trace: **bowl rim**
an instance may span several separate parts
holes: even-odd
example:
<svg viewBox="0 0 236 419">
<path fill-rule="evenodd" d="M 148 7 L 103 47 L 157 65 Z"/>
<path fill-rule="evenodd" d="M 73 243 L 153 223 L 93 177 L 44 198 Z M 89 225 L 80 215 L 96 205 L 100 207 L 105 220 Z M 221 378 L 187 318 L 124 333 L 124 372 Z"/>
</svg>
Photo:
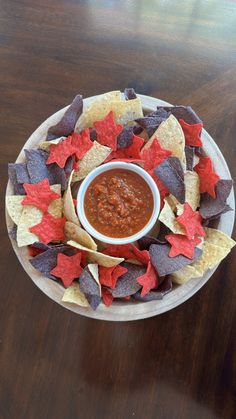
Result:
<svg viewBox="0 0 236 419">
<path fill-rule="evenodd" d="M 165 296 L 164 300 L 145 302 L 136 302 L 131 305 L 124 302 L 117 302 L 107 309 L 104 304 L 100 304 L 96 311 L 89 308 L 84 308 L 74 304 L 61 301 L 64 291 L 64 287 L 58 283 L 49 280 L 33 268 L 29 261 L 29 256 L 27 251 L 27 247 L 18 248 L 16 242 L 9 237 L 14 251 L 24 269 L 36 286 L 51 299 L 63 307 L 75 313 L 91 318 L 110 321 L 126 321 L 137 320 L 147 318 L 164 313 L 174 308 L 183 303 L 190 298 L 206 283 L 216 270 L 219 264 L 209 271 L 202 277 L 195 280 L 191 280 L 185 284 L 181 285 Z M 16 160 L 16 163 L 24 162 L 24 149 L 28 147 L 32 149 L 37 148 L 38 144 L 45 138 L 48 128 L 58 122 L 70 105 L 59 110 L 44 121 L 30 136 L 23 146 Z M 220 176 L 226 179 L 232 179 L 228 166 L 219 148 L 207 131 L 203 128 L 202 135 L 203 147 L 207 154 L 212 156 L 213 163 L 217 170 Z M 218 229 L 231 236 L 234 224 L 235 210 L 234 187 L 233 187 L 227 201 L 233 210 L 226 213 L 221 216 Z M 169 102 L 149 96 L 138 94 L 137 95 L 141 100 L 143 109 L 149 111 L 154 111 L 156 106 L 173 106 Z M 6 222 L 8 231 L 10 231 L 14 224 L 5 208 Z M 13 190 L 10 181 L 7 182 L 6 195 L 12 195 Z M 88 106 L 98 95 L 84 99 L 84 105 Z"/>
<path fill-rule="evenodd" d="M 119 245 L 131 243 L 136 241 L 148 233 L 152 228 L 156 222 L 159 214 L 160 208 L 160 196 L 158 188 L 156 184 L 150 175 L 142 168 L 132 163 L 124 162 L 109 162 L 99 166 L 90 172 L 82 182 L 79 188 L 77 196 L 77 213 L 79 218 L 82 225 L 89 234 L 100 241 L 109 244 L 114 244 Z M 103 234 L 98 231 L 91 225 L 86 216 L 84 208 L 84 200 L 87 189 L 92 181 L 99 175 L 115 168 L 120 169 L 128 170 L 136 173 L 144 179 L 150 188 L 152 193 L 153 199 L 153 209 L 152 214 L 150 218 L 143 228 L 139 231 L 131 236 L 120 238 L 110 237 Z"/>
</svg>

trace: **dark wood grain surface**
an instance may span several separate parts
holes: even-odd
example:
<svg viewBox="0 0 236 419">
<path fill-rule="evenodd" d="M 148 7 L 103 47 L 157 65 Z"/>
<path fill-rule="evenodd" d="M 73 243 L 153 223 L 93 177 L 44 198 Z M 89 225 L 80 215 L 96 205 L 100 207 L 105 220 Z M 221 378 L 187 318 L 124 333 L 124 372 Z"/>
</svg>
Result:
<svg viewBox="0 0 236 419">
<path fill-rule="evenodd" d="M 222 150 L 234 177 L 236 173 L 235 157 L 236 107 L 236 1 L 196 0 L 162 1 L 146 0 L 126 1 L 110 0 L 0 0 L 0 117 L 1 214 L 0 371 L 0 419 L 7 419 L 101 419 L 149 418 L 154 419 L 198 419 L 233 418 L 235 414 L 234 400 L 236 379 L 235 340 L 236 260 L 234 251 L 224 260 L 209 282 L 192 298 L 172 311 L 160 316 L 141 321 L 122 323 L 111 323 L 84 318 L 67 311 L 50 300 L 38 290 L 24 272 L 14 254 L 6 233 L 4 217 L 4 196 L 7 177 L 7 162 L 13 162 L 28 136 L 45 118 L 70 102 L 78 91 L 86 96 L 131 86 L 141 93 L 153 96 L 178 104 L 191 104 L 205 122 L 205 126 Z"/>
</svg>

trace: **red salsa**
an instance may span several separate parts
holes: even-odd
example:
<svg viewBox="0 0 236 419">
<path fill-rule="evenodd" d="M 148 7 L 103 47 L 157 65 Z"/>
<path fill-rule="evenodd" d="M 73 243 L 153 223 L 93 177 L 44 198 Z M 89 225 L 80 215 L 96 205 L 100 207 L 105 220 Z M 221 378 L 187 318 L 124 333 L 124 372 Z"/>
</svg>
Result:
<svg viewBox="0 0 236 419">
<path fill-rule="evenodd" d="M 87 219 L 94 229 L 106 236 L 118 238 L 127 237 L 135 234 L 141 230 L 148 222 L 152 216 L 154 204 L 152 192 L 146 181 L 138 174 L 132 171 L 124 169 L 111 169 L 100 174 L 90 183 L 86 191 L 84 201 L 84 208 Z"/>
</svg>

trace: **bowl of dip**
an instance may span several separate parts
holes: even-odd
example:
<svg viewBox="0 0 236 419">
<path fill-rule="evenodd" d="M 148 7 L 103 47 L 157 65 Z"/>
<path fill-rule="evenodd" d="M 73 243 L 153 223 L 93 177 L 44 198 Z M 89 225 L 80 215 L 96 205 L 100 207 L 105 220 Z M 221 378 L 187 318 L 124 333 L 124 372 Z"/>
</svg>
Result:
<svg viewBox="0 0 236 419">
<path fill-rule="evenodd" d="M 156 184 L 150 175 L 140 167 L 132 163 L 120 162 L 110 162 L 102 165 L 93 170 L 83 181 L 78 192 L 77 201 L 77 212 L 82 225 L 93 237 L 103 242 L 113 244 L 124 244 L 133 242 L 145 235 L 150 231 L 156 222 L 160 211 L 160 195 Z"/>
</svg>

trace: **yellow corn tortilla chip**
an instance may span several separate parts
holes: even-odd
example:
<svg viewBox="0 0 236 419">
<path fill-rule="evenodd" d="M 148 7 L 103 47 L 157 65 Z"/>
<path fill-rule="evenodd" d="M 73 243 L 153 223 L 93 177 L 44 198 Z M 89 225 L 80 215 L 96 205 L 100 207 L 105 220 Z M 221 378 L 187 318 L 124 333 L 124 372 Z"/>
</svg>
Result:
<svg viewBox="0 0 236 419">
<path fill-rule="evenodd" d="M 17 231 L 17 238 L 16 236 L 18 246 L 20 247 L 32 244 L 35 242 L 39 241 L 39 238 L 35 234 L 30 232 L 29 229 L 35 225 L 41 222 L 42 218 L 43 215 L 41 210 L 36 207 L 32 206 L 25 206 L 22 211 L 22 213 L 18 224 Z"/>
<path fill-rule="evenodd" d="M 36 207 L 29 205 L 25 205 L 27 206 L 22 206 L 22 210 L 20 218 L 18 222 L 17 233 L 17 243 L 19 247 L 29 245 L 35 242 L 40 240 L 35 234 L 30 232 L 29 228 L 41 222 L 43 215 L 42 211 Z M 59 198 L 51 202 L 48 209 L 49 213 L 58 218 L 62 216 L 62 200 L 63 199 Z M 61 185 L 51 185 L 51 189 L 55 192 L 61 194 Z"/>
<path fill-rule="evenodd" d="M 137 98 L 130 100 L 122 100 L 124 101 L 116 100 L 99 100 L 94 102 L 86 109 L 83 112 L 76 124 L 75 131 L 80 132 L 85 128 L 92 127 L 94 122 L 102 119 L 111 111 L 113 111 L 115 121 L 123 125 L 132 120 L 143 117 L 143 114 L 141 100 L 138 96 Z"/>
<path fill-rule="evenodd" d="M 65 224 L 64 230 L 65 236 L 67 240 L 72 240 L 92 250 L 97 250 L 97 245 L 87 231 L 86 231 L 81 227 L 69 221 L 68 220 Z"/>
<path fill-rule="evenodd" d="M 50 146 L 53 144 L 57 144 L 62 140 L 66 138 L 67 137 L 62 137 L 49 141 L 44 141 L 40 143 L 38 148 L 49 152 L 50 150 Z"/>
<path fill-rule="evenodd" d="M 189 203 L 189 204 L 192 208 L 195 211 L 200 205 L 200 182 L 198 174 L 196 173 L 197 172 L 187 171 L 184 176 L 185 186 L 185 202 Z M 176 206 L 177 208 L 177 215 L 181 215 L 183 211 L 183 205 L 177 202 Z"/>
<path fill-rule="evenodd" d="M 22 203 L 23 198 L 24 200 L 24 196 L 17 195 L 14 195 L 10 196 L 6 196 L 6 208 L 8 213 L 10 217 L 16 225 L 18 224 L 20 219 L 23 208 Z"/>
<path fill-rule="evenodd" d="M 224 248 L 229 248 L 230 250 L 235 246 L 236 242 L 230 237 L 221 231 L 216 229 L 210 228 L 205 228 L 206 234 L 205 240 L 215 245 L 217 245 Z"/>
<path fill-rule="evenodd" d="M 186 265 L 188 266 L 185 266 L 175 273 L 173 273 L 171 274 L 171 278 L 173 282 L 179 284 L 183 284 L 187 282 L 191 279 L 201 277 L 201 272 L 196 269 L 192 266 L 190 265 Z"/>
<path fill-rule="evenodd" d="M 74 283 L 68 287 L 65 291 L 64 296 L 63 294 L 62 301 L 64 302 L 73 303 L 83 307 L 89 307 L 89 304 L 84 294 L 80 289 L 79 285 L 78 283 Z"/>
<path fill-rule="evenodd" d="M 80 250 L 83 250 L 87 252 L 88 257 L 88 261 L 91 263 L 96 263 L 101 266 L 107 267 L 111 267 L 116 266 L 121 263 L 124 259 L 125 258 L 121 258 L 109 256 L 90 249 L 79 244 L 72 240 L 68 240 L 70 241 L 67 241 L 67 244 Z"/>
<path fill-rule="evenodd" d="M 80 226 L 80 222 L 75 210 L 75 208 L 71 191 L 71 184 L 74 172 L 74 170 L 72 170 L 68 181 L 68 185 L 66 191 L 64 192 L 63 199 L 63 213 L 67 220 L 79 226 Z"/>
<path fill-rule="evenodd" d="M 177 119 L 171 114 L 166 120 L 162 122 L 149 140 L 142 149 L 144 150 L 150 147 L 154 139 L 157 138 L 159 142 L 162 147 L 171 151 L 173 156 L 179 158 L 184 168 L 186 167 L 185 146 L 185 139 L 183 131 Z"/>
<path fill-rule="evenodd" d="M 110 154 L 111 150 L 110 148 L 99 144 L 98 142 L 94 141 L 93 145 L 79 162 L 79 171 L 76 171 L 73 173 L 72 182 L 75 182 L 83 179 L 94 169 L 98 166 L 101 165 L 108 155 Z"/>
<path fill-rule="evenodd" d="M 9 195 L 7 196 L 6 197 L 6 208 L 10 217 L 17 226 L 18 224 L 24 207 L 28 207 L 28 205 L 23 207 L 22 202 L 25 197 L 24 195 Z M 61 198 L 57 198 L 59 199 L 53 201 L 49 206 L 49 212 L 57 217 L 60 217 L 62 212 L 62 202 Z M 51 185 L 51 189 L 55 192 L 61 194 L 61 185 L 57 184 L 59 185 Z"/>
<path fill-rule="evenodd" d="M 76 123 L 75 129 L 76 133 L 81 131 L 87 126 L 92 126 L 95 119 L 93 120 L 92 118 L 94 113 L 96 113 L 99 106 L 108 106 L 109 102 L 114 101 L 121 101 L 121 92 L 119 91 L 113 91 L 103 94 L 99 95 L 91 101 L 89 101 L 89 104 L 84 106 L 83 111 L 83 112 Z"/>
<path fill-rule="evenodd" d="M 99 279 L 99 277 L 98 264 L 96 263 L 92 263 L 91 265 L 91 263 L 87 265 L 88 268 L 91 274 L 97 283 L 99 287 L 100 295 L 100 296 L 102 295 L 101 286 Z"/>
<path fill-rule="evenodd" d="M 164 200 L 164 206 L 162 209 L 158 219 L 170 229 L 173 233 L 178 234 L 185 234 L 184 230 L 180 225 L 177 220 L 171 206 L 166 198 Z"/>
<path fill-rule="evenodd" d="M 177 283 L 182 283 L 186 282 L 190 279 L 199 277 L 203 276 L 206 271 L 213 268 L 225 258 L 235 244 L 235 241 L 228 236 L 224 233 L 219 230 L 212 229 L 210 228 L 206 228 L 207 235 L 204 240 L 202 248 L 203 252 L 199 259 L 192 264 L 187 266 L 194 269 L 185 269 L 185 267 L 173 274 L 173 281 Z"/>
</svg>

